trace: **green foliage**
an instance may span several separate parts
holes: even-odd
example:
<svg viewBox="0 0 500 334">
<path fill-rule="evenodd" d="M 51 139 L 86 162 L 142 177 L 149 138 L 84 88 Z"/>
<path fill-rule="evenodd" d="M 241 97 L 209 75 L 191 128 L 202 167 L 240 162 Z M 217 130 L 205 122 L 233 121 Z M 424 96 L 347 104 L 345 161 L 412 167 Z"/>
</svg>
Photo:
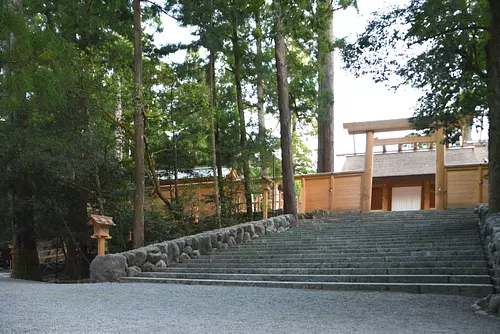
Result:
<svg viewBox="0 0 500 334">
<path fill-rule="evenodd" d="M 412 0 L 408 6 L 401 6 L 385 13 L 377 13 L 364 32 L 355 43 L 347 46 L 343 55 L 348 68 L 358 75 L 371 74 L 376 82 L 388 82 L 395 88 L 405 85 L 416 87 L 424 92 L 416 107 L 414 123 L 418 129 L 427 129 L 434 124 L 453 125 L 466 116 L 473 116 L 480 124 L 488 109 L 487 100 L 486 50 L 487 36 L 486 27 L 489 21 L 487 0 Z M 396 78 L 402 78 L 396 84 L 392 84 Z M 454 140 L 449 135 L 448 140 Z"/>
</svg>

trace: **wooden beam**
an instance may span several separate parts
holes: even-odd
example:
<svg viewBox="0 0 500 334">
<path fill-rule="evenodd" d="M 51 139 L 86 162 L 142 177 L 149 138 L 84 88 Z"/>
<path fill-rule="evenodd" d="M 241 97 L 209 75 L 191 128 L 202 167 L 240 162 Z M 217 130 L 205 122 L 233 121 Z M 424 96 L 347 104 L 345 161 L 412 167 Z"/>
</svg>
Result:
<svg viewBox="0 0 500 334">
<path fill-rule="evenodd" d="M 383 184 L 382 195 L 382 210 L 384 211 L 388 211 L 389 209 L 389 203 L 388 188 L 387 184 Z"/>
<path fill-rule="evenodd" d="M 344 123 L 343 125 L 344 129 L 347 129 L 349 134 L 361 134 L 366 133 L 370 131 L 375 132 L 386 132 L 406 130 L 413 130 L 414 128 L 410 123 L 408 118 L 401 119 L 394 119 L 388 120 L 370 121 L 362 122 Z"/>
<path fill-rule="evenodd" d="M 436 180 L 435 188 L 436 210 L 444 210 L 446 206 L 445 199 L 446 192 L 445 167 L 444 168 L 445 160 L 445 147 L 443 143 L 444 139 L 444 129 L 438 129 L 436 132 L 436 172 L 435 176 Z"/>
<path fill-rule="evenodd" d="M 430 184 L 427 180 L 424 184 L 424 201 L 423 206 L 424 210 L 429 210 L 430 208 Z"/>
<path fill-rule="evenodd" d="M 373 152 L 374 132 L 369 130 L 366 134 L 366 142 L 365 165 L 363 185 L 363 190 L 361 196 L 361 212 L 370 212 L 371 208 L 372 189 L 373 181 L 373 164 L 374 156 Z"/>
<path fill-rule="evenodd" d="M 426 143 L 433 143 L 436 141 L 436 137 L 433 135 L 431 136 L 423 136 L 407 137 L 393 138 L 383 139 L 375 138 L 374 141 L 374 145 L 377 146 L 390 145 L 405 144 Z"/>
</svg>

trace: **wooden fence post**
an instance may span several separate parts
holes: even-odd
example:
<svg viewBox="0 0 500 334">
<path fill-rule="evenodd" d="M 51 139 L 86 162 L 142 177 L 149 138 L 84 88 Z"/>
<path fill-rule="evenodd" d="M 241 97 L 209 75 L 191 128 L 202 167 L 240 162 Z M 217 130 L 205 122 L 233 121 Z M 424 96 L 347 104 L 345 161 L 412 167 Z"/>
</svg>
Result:
<svg viewBox="0 0 500 334">
<path fill-rule="evenodd" d="M 268 204 L 269 200 L 268 196 L 269 192 L 267 185 L 263 190 L 263 219 L 267 219 L 268 217 Z"/>
</svg>

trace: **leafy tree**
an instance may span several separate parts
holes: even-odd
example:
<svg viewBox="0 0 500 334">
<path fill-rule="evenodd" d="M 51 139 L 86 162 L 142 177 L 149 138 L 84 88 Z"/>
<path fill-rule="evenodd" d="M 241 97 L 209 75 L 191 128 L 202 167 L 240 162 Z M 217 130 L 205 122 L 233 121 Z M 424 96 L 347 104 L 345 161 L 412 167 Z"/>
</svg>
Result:
<svg viewBox="0 0 500 334">
<path fill-rule="evenodd" d="M 500 127 L 499 86 L 500 84 L 498 66 L 500 60 L 499 5 L 497 1 L 474 0 L 412 0 L 408 6 L 401 6 L 385 13 L 378 13 L 355 43 L 346 47 L 344 54 L 348 67 L 358 74 L 372 74 L 375 81 L 386 82 L 399 76 L 402 80 L 393 87 L 397 88 L 407 83 L 422 90 L 424 95 L 419 99 L 413 122 L 417 129 L 428 129 L 432 131 L 441 126 L 452 129 L 447 131 L 449 142 L 453 137 L 455 131 L 460 131 L 459 124 L 463 119 L 489 117 L 489 202 L 491 211 L 500 211 L 500 177 L 498 173 L 500 154 L 500 137 L 497 132 Z M 408 29 L 397 30 L 393 27 L 407 27 Z"/>
</svg>

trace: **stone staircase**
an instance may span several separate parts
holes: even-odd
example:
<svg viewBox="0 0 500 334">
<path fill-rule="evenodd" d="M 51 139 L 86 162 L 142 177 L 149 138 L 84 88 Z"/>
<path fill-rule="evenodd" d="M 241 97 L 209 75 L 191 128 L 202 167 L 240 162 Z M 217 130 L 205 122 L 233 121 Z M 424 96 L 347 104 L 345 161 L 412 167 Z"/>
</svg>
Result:
<svg viewBox="0 0 500 334">
<path fill-rule="evenodd" d="M 356 213 L 338 213 L 314 219 L 301 221 L 298 228 L 243 244 L 238 247 L 218 252 L 169 267 L 159 272 L 144 272 L 136 277 L 121 278 L 119 282 L 141 282 L 164 283 L 233 285 L 302 288 L 333 290 L 363 290 L 420 293 L 458 294 L 480 297 L 494 292 L 478 232 L 476 217 L 472 210 L 449 210 L 445 211 L 380 212 L 364 214 Z"/>
</svg>

